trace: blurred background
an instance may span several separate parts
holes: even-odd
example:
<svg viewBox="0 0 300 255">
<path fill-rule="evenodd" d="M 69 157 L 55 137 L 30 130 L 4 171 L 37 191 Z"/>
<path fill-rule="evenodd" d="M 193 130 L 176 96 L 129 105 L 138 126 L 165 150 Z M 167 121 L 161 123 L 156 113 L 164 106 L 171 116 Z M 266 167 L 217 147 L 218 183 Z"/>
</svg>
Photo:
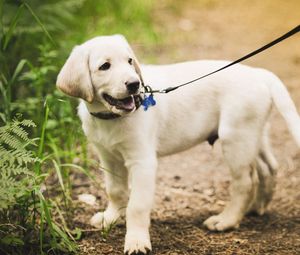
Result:
<svg viewBox="0 0 300 255">
<path fill-rule="evenodd" d="M 96 171 L 99 167 L 82 134 L 80 123 L 76 115 L 77 100 L 66 97 L 55 88 L 56 76 L 73 47 L 95 36 L 119 33 L 125 35 L 142 63 L 161 64 L 200 59 L 219 59 L 234 60 L 278 37 L 299 24 L 300 0 L 221 0 L 130 0 L 126 1 L 110 0 L 93 1 L 89 0 L 0 0 L 0 183 L 0 253 L 9 254 L 65 253 L 76 252 L 83 254 L 122 254 L 124 226 L 116 227 L 108 238 L 109 232 L 100 234 L 89 230 L 88 219 L 95 211 L 105 209 L 106 199 L 100 173 Z M 241 233 L 237 231 L 225 234 L 208 234 L 199 223 L 211 214 L 221 210 L 228 196 L 229 175 L 222 161 L 219 143 L 212 149 L 206 145 L 201 145 L 189 151 L 160 160 L 158 187 L 152 232 L 155 254 L 214 254 L 300 254 L 300 203 L 299 183 L 300 179 L 300 155 L 280 116 L 274 112 L 271 119 L 273 144 L 281 165 L 277 190 L 270 208 L 271 216 L 246 219 Z M 300 110 L 300 34 L 247 61 L 249 65 L 263 67 L 276 73 L 287 86 L 296 104 Z M 79 193 L 91 193 L 99 199 L 95 207 L 86 207 L 78 202 L 77 197 Z M 258 238 L 259 234 L 266 233 L 265 237 Z M 278 241 L 276 245 L 272 242 L 274 237 Z"/>
</svg>

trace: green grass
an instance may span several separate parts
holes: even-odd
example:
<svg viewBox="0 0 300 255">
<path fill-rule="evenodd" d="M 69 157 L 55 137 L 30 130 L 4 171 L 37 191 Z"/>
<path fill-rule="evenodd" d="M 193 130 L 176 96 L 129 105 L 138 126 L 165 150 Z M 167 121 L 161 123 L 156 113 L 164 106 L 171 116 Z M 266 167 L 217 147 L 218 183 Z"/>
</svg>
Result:
<svg viewBox="0 0 300 255">
<path fill-rule="evenodd" d="M 76 114 L 77 101 L 66 97 L 55 88 L 55 81 L 58 72 L 74 45 L 81 43 L 94 36 L 118 33 L 124 34 L 129 41 L 148 46 L 155 45 L 161 38 L 156 32 L 152 15 L 155 1 L 147 0 L 143 1 L 133 0 L 126 1 L 112 0 L 93 1 L 89 0 L 49 0 L 45 1 L 33 0 L 20 1 L 0 0 L 0 157 L 0 254 L 56 254 L 77 252 L 76 240 L 81 237 L 81 230 L 73 227 L 65 218 L 71 218 L 72 198 L 71 176 L 74 171 L 81 172 L 93 179 L 93 175 L 90 169 L 92 160 L 88 160 L 86 140 L 81 130 L 81 125 Z M 46 181 L 55 177 L 57 183 L 48 188 Z M 74 164 L 75 159 L 80 164 Z"/>
</svg>

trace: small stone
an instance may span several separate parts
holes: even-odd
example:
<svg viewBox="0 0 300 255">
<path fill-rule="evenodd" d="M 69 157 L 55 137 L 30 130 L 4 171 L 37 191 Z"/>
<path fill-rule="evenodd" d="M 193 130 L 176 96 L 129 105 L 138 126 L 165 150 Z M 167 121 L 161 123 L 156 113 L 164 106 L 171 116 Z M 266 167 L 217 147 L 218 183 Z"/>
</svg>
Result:
<svg viewBox="0 0 300 255">
<path fill-rule="evenodd" d="M 88 204 L 92 206 L 95 205 L 96 201 L 96 197 L 94 195 L 88 194 L 81 194 L 78 196 L 78 200 L 84 203 Z"/>
<path fill-rule="evenodd" d="M 176 175 L 172 178 L 175 178 L 173 179 L 177 181 L 181 179 L 181 177 L 177 175 Z"/>
<path fill-rule="evenodd" d="M 171 200 L 170 196 L 165 196 L 163 200 L 167 202 L 171 201 Z"/>
<path fill-rule="evenodd" d="M 247 242 L 247 240 L 235 238 L 236 239 L 233 239 L 234 242 L 238 244 L 242 244 Z"/>
<path fill-rule="evenodd" d="M 213 196 L 214 194 L 214 189 L 210 188 L 211 189 L 205 189 L 204 188 L 203 193 L 208 196 Z"/>
<path fill-rule="evenodd" d="M 218 205 L 224 206 L 226 203 L 225 201 L 219 200 L 215 203 Z"/>
</svg>

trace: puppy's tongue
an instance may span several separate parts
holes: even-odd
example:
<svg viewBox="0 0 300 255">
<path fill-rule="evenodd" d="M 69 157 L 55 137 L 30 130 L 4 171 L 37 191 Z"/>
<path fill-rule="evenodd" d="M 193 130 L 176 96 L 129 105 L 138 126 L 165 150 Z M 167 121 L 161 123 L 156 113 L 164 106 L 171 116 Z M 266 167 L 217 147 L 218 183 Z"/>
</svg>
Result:
<svg viewBox="0 0 300 255">
<path fill-rule="evenodd" d="M 123 109 L 128 110 L 133 110 L 135 106 L 135 103 L 134 98 L 135 97 L 131 96 L 120 100 L 118 100 L 118 106 Z"/>
</svg>

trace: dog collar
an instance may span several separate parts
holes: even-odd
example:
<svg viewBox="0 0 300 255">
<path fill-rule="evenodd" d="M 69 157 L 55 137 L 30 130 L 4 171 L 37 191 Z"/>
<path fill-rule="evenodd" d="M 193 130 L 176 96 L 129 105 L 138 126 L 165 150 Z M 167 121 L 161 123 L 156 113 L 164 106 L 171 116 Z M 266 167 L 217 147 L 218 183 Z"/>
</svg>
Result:
<svg viewBox="0 0 300 255">
<path fill-rule="evenodd" d="M 115 119 L 121 117 L 121 115 L 115 113 L 109 112 L 90 112 L 91 115 L 99 119 L 108 120 Z"/>
</svg>

